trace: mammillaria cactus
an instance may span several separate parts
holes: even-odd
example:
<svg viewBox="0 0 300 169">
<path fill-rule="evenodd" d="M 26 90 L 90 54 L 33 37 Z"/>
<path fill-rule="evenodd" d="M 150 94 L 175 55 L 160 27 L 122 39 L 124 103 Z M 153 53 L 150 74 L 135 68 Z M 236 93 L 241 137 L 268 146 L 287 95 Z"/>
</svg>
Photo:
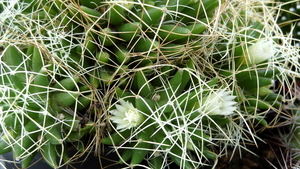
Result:
<svg viewBox="0 0 300 169">
<path fill-rule="evenodd" d="M 111 0 L 96 1 L 28 0 L 0 2 L 1 16 L 1 44 L 2 48 L 0 67 L 0 122 L 2 135 L 0 145 L 0 155 L 13 150 L 14 160 L 22 163 L 22 168 L 27 168 L 35 154 L 40 152 L 49 165 L 55 169 L 68 164 L 77 157 L 68 157 L 67 147 L 71 146 L 84 154 L 93 150 L 97 156 L 102 154 L 102 144 L 111 146 L 119 156 L 119 162 L 130 167 L 141 166 L 145 168 L 165 168 L 173 163 L 180 168 L 191 169 L 206 165 L 207 161 L 214 160 L 223 155 L 227 147 L 236 146 L 246 149 L 246 142 L 255 142 L 256 136 L 253 127 L 258 123 L 268 126 L 268 122 L 263 118 L 264 112 L 271 109 L 280 111 L 282 95 L 270 89 L 276 80 L 285 81 L 290 72 L 289 65 L 298 65 L 293 61 L 295 56 L 283 53 L 287 49 L 292 48 L 288 43 L 279 44 L 287 39 L 280 36 L 280 32 L 274 25 L 272 3 L 260 1 L 249 1 L 257 6 L 248 8 L 246 2 L 223 0 L 209 0 L 143 1 L 129 0 L 125 1 Z M 294 70 L 293 74 L 299 76 L 298 72 Z"/>
</svg>

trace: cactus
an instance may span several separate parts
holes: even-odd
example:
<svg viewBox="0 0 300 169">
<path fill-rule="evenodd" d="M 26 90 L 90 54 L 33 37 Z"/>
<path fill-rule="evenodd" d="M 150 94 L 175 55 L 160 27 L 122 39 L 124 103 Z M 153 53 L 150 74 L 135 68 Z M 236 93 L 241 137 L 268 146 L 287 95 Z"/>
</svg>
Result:
<svg viewBox="0 0 300 169">
<path fill-rule="evenodd" d="M 283 33 L 288 35 L 295 39 L 294 41 L 295 45 L 299 44 L 297 41 L 298 38 L 299 40 L 300 34 L 300 26 L 298 18 L 300 17 L 296 16 L 299 14 L 300 10 L 300 3 L 297 1 L 289 1 L 283 0 L 279 2 L 281 8 L 280 13 L 278 17 L 278 21 L 277 21 L 283 32 Z"/>
<path fill-rule="evenodd" d="M 99 150 L 100 144 L 114 145 L 115 151 L 120 153 L 120 162 L 131 167 L 140 166 L 147 162 L 148 166 L 156 168 L 165 168 L 171 162 L 182 168 L 199 168 L 210 159 L 214 160 L 221 156 L 227 147 L 237 145 L 246 149 L 240 142 L 255 142 L 257 137 L 250 127 L 259 124 L 271 126 L 263 117 L 263 111 L 271 109 L 280 111 L 283 96 L 270 88 L 275 80 L 286 81 L 286 77 L 290 74 L 289 65 L 296 67 L 297 63 L 293 62 L 295 56 L 281 54 L 287 49 L 294 49 L 286 43 L 281 46 L 278 42 L 286 40 L 285 37 L 275 39 L 271 34 L 281 34 L 276 28 L 269 30 L 271 23 L 258 19 L 262 17 L 271 18 L 271 14 L 260 14 L 263 10 L 272 8 L 268 5 L 261 5 L 253 2 L 258 8 L 243 8 L 244 3 L 219 0 L 135 1 L 131 0 L 123 1 L 66 1 L 21 0 L 17 2 L 4 2 L 0 4 L 3 20 L 0 28 L 3 39 L 0 67 L 0 106 L 1 110 L 0 121 L 2 135 L 0 145 L 0 153 L 13 151 L 15 160 L 22 162 L 22 168 L 27 168 L 34 153 L 40 152 L 51 167 L 57 168 L 71 161 L 65 151 L 70 142 L 79 151 L 86 152 L 93 149 Z M 96 142 L 83 141 L 85 135 L 95 138 Z M 292 72 L 295 76 L 299 76 L 296 70 Z M 230 135 L 233 129 L 237 135 Z M 125 153 L 132 149 L 132 155 Z M 289 59 L 287 64 L 283 58 Z M 121 154 L 120 149 L 126 149 Z"/>
</svg>

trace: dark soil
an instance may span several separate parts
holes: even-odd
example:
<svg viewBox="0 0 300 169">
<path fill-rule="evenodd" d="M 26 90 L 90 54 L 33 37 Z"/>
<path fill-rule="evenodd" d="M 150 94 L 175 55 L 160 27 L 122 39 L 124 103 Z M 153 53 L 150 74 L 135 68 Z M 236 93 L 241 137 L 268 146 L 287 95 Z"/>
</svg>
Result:
<svg viewBox="0 0 300 169">
<path fill-rule="evenodd" d="M 281 161 L 283 160 L 281 156 L 283 152 L 279 152 L 285 150 L 280 149 L 280 147 L 276 145 L 268 145 L 267 143 L 259 142 L 258 147 L 254 146 L 248 146 L 249 150 L 250 150 L 256 154 L 257 156 L 254 155 L 246 151 L 241 152 L 241 156 L 240 158 L 240 153 L 236 152 L 234 154 L 232 158 L 233 159 L 230 159 L 233 152 L 229 150 L 228 156 L 221 157 L 218 164 L 217 169 L 273 169 L 280 168 L 284 169 L 279 165 L 284 162 Z"/>
</svg>

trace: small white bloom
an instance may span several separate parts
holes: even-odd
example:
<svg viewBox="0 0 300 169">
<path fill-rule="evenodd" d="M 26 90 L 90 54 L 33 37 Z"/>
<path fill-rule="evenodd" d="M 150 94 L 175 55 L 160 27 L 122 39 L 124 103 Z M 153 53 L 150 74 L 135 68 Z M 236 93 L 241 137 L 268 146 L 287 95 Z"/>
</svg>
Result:
<svg viewBox="0 0 300 169">
<path fill-rule="evenodd" d="M 267 60 L 273 57 L 276 53 L 276 49 L 274 44 L 273 41 L 263 39 L 254 44 L 248 48 L 247 53 L 245 56 L 248 62 L 248 63 L 253 64 L 257 64 Z"/>
<path fill-rule="evenodd" d="M 143 115 L 130 103 L 123 100 L 120 100 L 120 104 L 116 104 L 116 109 L 109 111 L 113 116 L 110 118 L 112 122 L 117 124 L 117 129 L 129 129 L 138 126 L 143 120 Z"/>
<path fill-rule="evenodd" d="M 200 107 L 199 111 L 200 111 L 203 113 L 207 113 L 210 115 L 228 115 L 233 114 L 236 109 L 236 105 L 235 107 L 236 102 L 232 100 L 234 100 L 236 96 L 233 96 L 231 91 L 225 91 L 225 89 L 212 93 L 210 93 L 208 97 L 203 98 L 202 104 Z"/>
</svg>

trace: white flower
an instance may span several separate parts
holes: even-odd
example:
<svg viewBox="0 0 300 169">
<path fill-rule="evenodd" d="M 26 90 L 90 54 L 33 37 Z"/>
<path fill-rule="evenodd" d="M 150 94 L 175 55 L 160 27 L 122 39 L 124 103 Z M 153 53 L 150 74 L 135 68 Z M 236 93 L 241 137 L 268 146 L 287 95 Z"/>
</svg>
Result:
<svg viewBox="0 0 300 169">
<path fill-rule="evenodd" d="M 120 104 L 116 104 L 116 109 L 110 111 L 110 112 L 113 116 L 110 119 L 112 122 L 117 124 L 117 129 L 129 129 L 138 126 L 143 120 L 143 115 L 130 103 L 123 100 L 120 100 Z"/>
<path fill-rule="evenodd" d="M 236 103 L 234 100 L 236 96 L 233 96 L 231 91 L 225 91 L 225 89 L 212 93 L 210 93 L 208 97 L 203 98 L 202 104 L 199 109 L 202 113 L 206 113 L 210 115 L 229 115 L 233 113 L 236 109 L 235 105 Z"/>
<path fill-rule="evenodd" d="M 250 63 L 251 64 L 257 64 L 267 60 L 271 58 L 275 55 L 276 51 L 275 45 L 274 45 L 273 41 L 269 40 L 267 40 L 263 39 L 252 45 L 247 49 L 247 53 L 245 56 L 247 60 L 248 61 L 244 64 Z"/>
</svg>

